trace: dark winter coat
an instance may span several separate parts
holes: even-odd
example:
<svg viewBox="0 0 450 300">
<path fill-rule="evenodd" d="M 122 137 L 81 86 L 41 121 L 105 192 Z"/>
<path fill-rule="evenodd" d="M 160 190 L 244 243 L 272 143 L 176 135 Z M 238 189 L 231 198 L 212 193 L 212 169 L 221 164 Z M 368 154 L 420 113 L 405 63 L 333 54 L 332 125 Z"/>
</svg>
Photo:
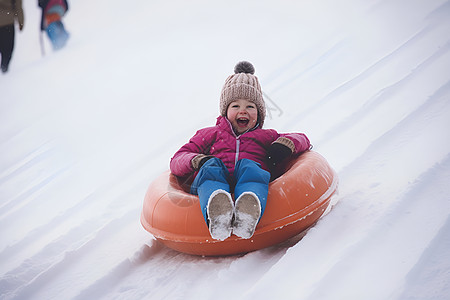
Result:
<svg viewBox="0 0 450 300">
<path fill-rule="evenodd" d="M 16 20 L 18 22 L 20 27 L 22 28 L 24 23 L 24 15 L 22 7 L 22 0 L 0 0 L 0 27 L 9 25 L 13 25 Z"/>
<path fill-rule="evenodd" d="M 263 169 L 269 171 L 269 169 L 266 158 L 268 148 L 273 142 L 282 137 L 290 140 L 292 145 L 294 155 L 300 154 L 310 148 L 310 143 L 306 135 L 299 133 L 293 133 L 281 134 L 272 129 L 265 129 L 257 128 L 237 136 L 234 132 L 231 124 L 226 117 L 221 116 L 217 118 L 216 126 L 205 128 L 198 131 L 190 140 L 190 141 L 179 149 L 172 158 L 170 164 L 170 169 L 173 174 L 183 177 L 192 174 L 196 171 L 191 162 L 193 158 L 200 154 L 211 155 L 221 159 L 229 171 L 232 176 L 236 162 L 244 158 L 252 160 L 260 164 Z"/>
</svg>

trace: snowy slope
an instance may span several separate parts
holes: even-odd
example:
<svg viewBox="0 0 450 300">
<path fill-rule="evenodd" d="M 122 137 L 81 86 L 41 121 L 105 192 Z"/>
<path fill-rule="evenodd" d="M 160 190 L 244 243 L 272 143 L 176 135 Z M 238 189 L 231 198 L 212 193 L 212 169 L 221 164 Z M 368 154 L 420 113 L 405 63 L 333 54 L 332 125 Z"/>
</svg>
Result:
<svg viewBox="0 0 450 300">
<path fill-rule="evenodd" d="M 133 8 L 117 0 L 71 1 L 71 10 L 65 20 L 72 37 L 64 50 L 54 53 L 44 36 L 45 56 L 41 54 L 38 25 L 40 16 L 35 1 L 25 1 L 26 28 L 16 35 L 16 47 L 9 73 L 0 77 L 0 299 L 231 299 L 450 299 L 450 142 L 450 2 L 441 0 L 247 1 L 133 1 Z M 264 90 L 273 101 L 265 126 L 282 132 L 305 131 L 316 148 L 338 172 L 341 187 L 335 208 L 306 233 L 283 244 L 240 256 L 216 258 L 190 256 L 165 248 L 140 226 L 139 217 L 145 191 L 150 182 L 166 169 L 171 156 L 198 129 L 215 123 L 220 89 L 237 61 L 246 59 L 253 63 Z"/>
</svg>

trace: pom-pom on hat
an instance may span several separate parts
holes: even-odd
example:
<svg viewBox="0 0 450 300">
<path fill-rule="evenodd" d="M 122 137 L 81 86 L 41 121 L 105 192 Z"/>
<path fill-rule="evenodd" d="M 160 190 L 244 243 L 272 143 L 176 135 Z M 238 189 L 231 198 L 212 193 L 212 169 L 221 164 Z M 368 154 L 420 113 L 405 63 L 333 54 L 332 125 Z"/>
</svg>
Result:
<svg viewBox="0 0 450 300">
<path fill-rule="evenodd" d="M 266 111 L 265 103 L 262 94 L 260 85 L 258 79 L 254 74 L 255 70 L 252 64 L 246 61 L 241 61 L 235 66 L 234 70 L 235 74 L 229 76 L 226 80 L 221 92 L 220 103 L 220 114 L 226 117 L 229 104 L 234 101 L 240 99 L 245 99 L 255 103 L 258 111 L 258 117 L 259 127 L 262 127 L 265 119 Z"/>
</svg>

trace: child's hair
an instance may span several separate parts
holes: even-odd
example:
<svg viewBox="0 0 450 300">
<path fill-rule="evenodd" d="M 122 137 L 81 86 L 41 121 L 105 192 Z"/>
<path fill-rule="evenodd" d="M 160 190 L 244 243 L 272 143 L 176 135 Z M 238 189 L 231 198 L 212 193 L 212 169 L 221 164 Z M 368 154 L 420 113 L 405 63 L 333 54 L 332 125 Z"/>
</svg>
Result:
<svg viewBox="0 0 450 300">
<path fill-rule="evenodd" d="M 229 104 L 234 101 L 240 99 L 245 99 L 251 101 L 256 105 L 258 112 L 258 117 L 259 127 L 262 127 L 265 119 L 266 111 L 265 103 L 262 95 L 261 88 L 258 79 L 254 74 L 255 70 L 252 64 L 246 61 L 241 61 L 235 66 L 234 71 L 235 74 L 229 76 L 226 80 L 221 92 L 220 103 L 220 114 L 226 117 Z"/>
</svg>

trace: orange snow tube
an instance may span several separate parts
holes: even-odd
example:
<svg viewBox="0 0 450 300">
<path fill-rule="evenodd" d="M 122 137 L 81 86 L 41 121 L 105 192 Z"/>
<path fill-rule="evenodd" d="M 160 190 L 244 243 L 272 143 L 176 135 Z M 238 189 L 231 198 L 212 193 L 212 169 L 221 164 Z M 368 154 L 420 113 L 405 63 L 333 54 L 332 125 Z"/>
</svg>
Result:
<svg viewBox="0 0 450 300">
<path fill-rule="evenodd" d="M 141 225 L 158 240 L 172 249 L 189 254 L 209 256 L 219 256 L 245 253 L 277 244 L 290 238 L 300 233 L 315 223 L 322 215 L 329 205 L 332 195 L 336 192 L 338 179 L 334 171 L 323 157 L 316 152 L 308 151 L 297 158 L 283 175 L 270 183 L 266 209 L 251 239 L 243 239 L 233 235 L 224 241 L 220 241 L 212 239 L 202 214 L 198 197 L 184 191 L 176 176 L 167 171 L 157 178 L 149 187 L 145 197 L 141 217 Z"/>
</svg>

